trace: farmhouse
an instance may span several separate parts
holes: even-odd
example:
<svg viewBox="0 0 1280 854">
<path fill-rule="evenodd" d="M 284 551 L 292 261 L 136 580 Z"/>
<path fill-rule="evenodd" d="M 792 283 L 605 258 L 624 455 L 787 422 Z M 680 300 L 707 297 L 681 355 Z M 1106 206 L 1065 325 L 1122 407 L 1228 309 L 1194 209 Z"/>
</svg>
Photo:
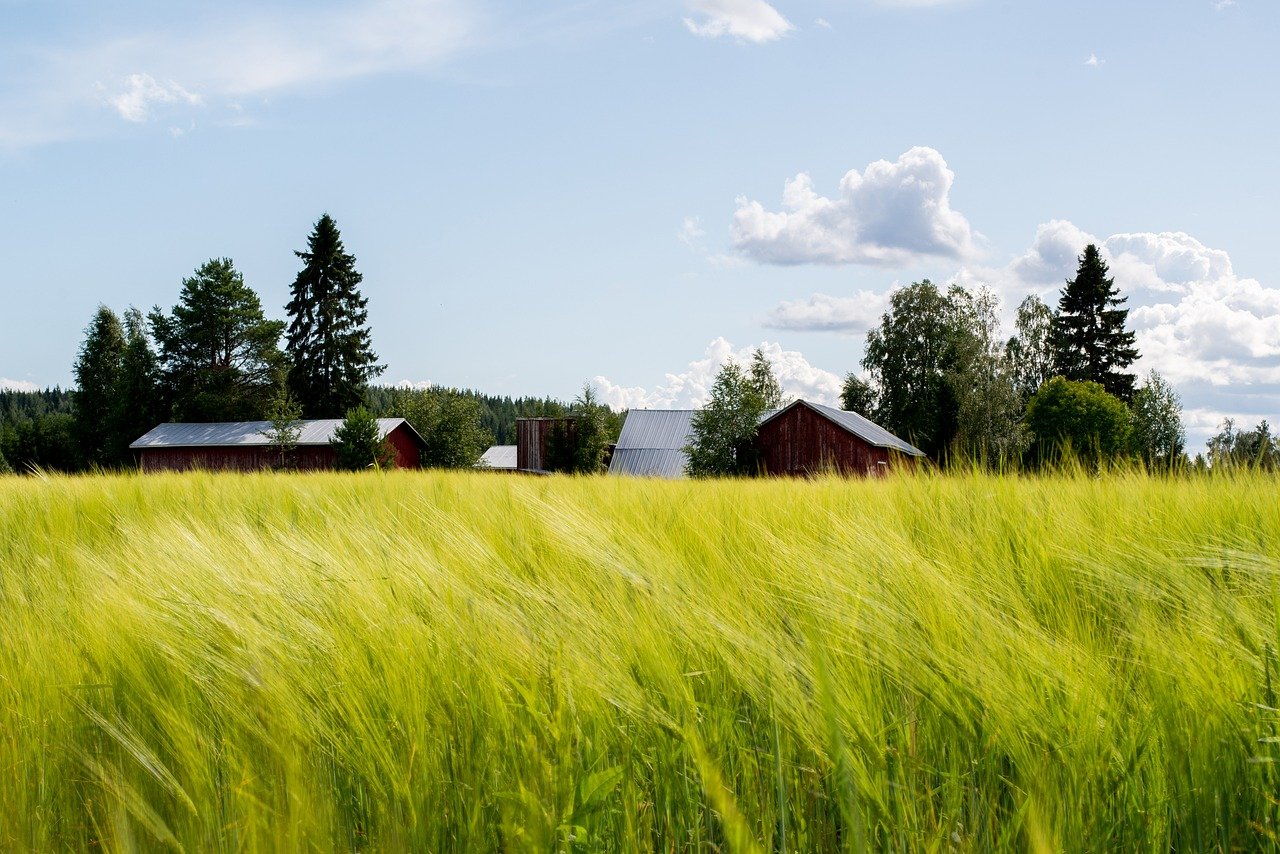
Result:
<svg viewBox="0 0 1280 854">
<path fill-rule="evenodd" d="M 804 401 L 796 401 L 782 409 L 763 412 L 757 439 L 766 474 L 800 476 L 834 471 L 846 475 L 876 475 L 898 464 L 912 464 L 924 453 L 860 415 Z M 687 459 L 684 450 L 691 440 L 694 410 L 631 410 L 627 416 L 609 467 L 609 474 L 670 478 L 684 478 Z"/>
<path fill-rule="evenodd" d="M 203 469 L 249 471 L 275 467 L 281 463 L 279 450 L 271 445 L 267 435 L 273 426 L 267 421 L 217 423 L 162 423 L 131 444 L 130 448 L 139 455 L 142 470 L 150 471 Z M 330 442 L 342 419 L 298 421 L 300 432 L 296 450 L 289 456 L 288 465 L 300 469 L 331 469 L 336 467 L 336 454 Z M 378 419 L 380 435 L 395 450 L 395 466 L 402 468 L 418 468 L 425 443 L 419 434 L 402 418 Z"/>
</svg>

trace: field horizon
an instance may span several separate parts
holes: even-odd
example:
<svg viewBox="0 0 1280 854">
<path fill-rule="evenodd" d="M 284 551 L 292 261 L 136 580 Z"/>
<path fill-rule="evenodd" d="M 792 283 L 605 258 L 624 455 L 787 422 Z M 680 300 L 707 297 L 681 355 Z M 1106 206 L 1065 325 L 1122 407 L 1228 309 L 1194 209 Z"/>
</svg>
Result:
<svg viewBox="0 0 1280 854">
<path fill-rule="evenodd" d="M 1102 477 L 905 474 L 881 480 L 666 482 L 624 479 L 390 472 L 367 474 L 0 477 L 0 767 L 0 846 L 8 850 L 949 850 L 1227 850 L 1276 846 L 1279 826 L 1280 505 L 1274 476 L 1253 472 L 1180 479 L 1125 472 Z"/>
</svg>

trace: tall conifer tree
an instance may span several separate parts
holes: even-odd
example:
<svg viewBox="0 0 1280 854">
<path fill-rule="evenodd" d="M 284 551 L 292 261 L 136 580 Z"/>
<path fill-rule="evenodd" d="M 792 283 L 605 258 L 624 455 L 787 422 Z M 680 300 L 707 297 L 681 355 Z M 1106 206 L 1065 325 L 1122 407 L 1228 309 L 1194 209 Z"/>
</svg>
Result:
<svg viewBox="0 0 1280 854">
<path fill-rule="evenodd" d="M 75 408 L 74 435 L 84 462 L 91 465 L 112 466 L 118 464 L 121 455 L 115 424 L 116 403 L 118 395 L 126 346 L 124 330 L 119 317 L 107 306 L 100 304 L 88 328 L 73 369 L 77 387 L 73 396 Z"/>
<path fill-rule="evenodd" d="M 285 352 L 290 364 L 288 385 L 306 418 L 336 418 L 361 404 L 369 381 L 383 372 L 371 345 L 371 333 L 367 323 L 367 300 L 358 290 L 363 277 L 355 268 L 355 256 L 346 253 L 335 221 L 326 213 L 318 221 L 308 239 L 308 251 L 295 253 L 305 264 L 292 286 L 290 301 L 286 307 L 289 319 Z"/>
<path fill-rule="evenodd" d="M 1052 339 L 1057 373 L 1069 380 L 1098 382 L 1109 393 L 1126 401 L 1132 400 L 1135 376 L 1125 371 L 1138 357 L 1134 333 L 1126 329 L 1128 309 L 1122 307 L 1127 298 L 1121 296 L 1097 247 L 1090 243 L 1080 258 L 1076 277 L 1068 281 L 1061 295 L 1057 314 L 1053 320 Z"/>
</svg>

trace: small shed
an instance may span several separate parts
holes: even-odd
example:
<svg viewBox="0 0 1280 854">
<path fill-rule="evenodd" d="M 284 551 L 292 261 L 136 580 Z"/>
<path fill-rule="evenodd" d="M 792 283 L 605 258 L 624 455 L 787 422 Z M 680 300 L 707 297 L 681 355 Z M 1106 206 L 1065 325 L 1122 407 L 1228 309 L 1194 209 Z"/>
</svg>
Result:
<svg viewBox="0 0 1280 854">
<path fill-rule="evenodd" d="M 513 472 L 517 471 L 517 445 L 495 445 L 486 450 L 477 464 L 476 468 L 490 471 Z"/>
<path fill-rule="evenodd" d="M 274 468 L 281 462 L 278 450 L 267 437 L 273 426 L 269 421 L 161 424 L 131 444 L 130 448 L 139 455 L 143 471 L 187 470 L 196 469 L 250 471 Z M 287 461 L 291 467 L 307 470 L 335 468 L 337 460 L 332 440 L 342 418 L 298 421 L 299 435 L 296 448 Z M 378 419 L 379 435 L 394 448 L 396 466 L 402 468 L 420 468 L 420 456 L 425 444 L 420 435 L 402 418 Z"/>
<path fill-rule="evenodd" d="M 799 400 L 762 420 L 757 439 L 765 472 L 770 475 L 803 476 L 824 473 L 865 476 L 884 473 L 892 466 L 904 464 L 913 465 L 924 453 L 873 422 L 856 413 Z"/>
<path fill-rule="evenodd" d="M 521 417 L 516 420 L 517 452 L 516 468 L 520 472 L 543 473 L 557 469 L 557 461 L 551 458 L 563 454 L 576 445 L 578 419 L 574 417 Z M 557 447 L 556 442 L 562 443 Z"/>
</svg>

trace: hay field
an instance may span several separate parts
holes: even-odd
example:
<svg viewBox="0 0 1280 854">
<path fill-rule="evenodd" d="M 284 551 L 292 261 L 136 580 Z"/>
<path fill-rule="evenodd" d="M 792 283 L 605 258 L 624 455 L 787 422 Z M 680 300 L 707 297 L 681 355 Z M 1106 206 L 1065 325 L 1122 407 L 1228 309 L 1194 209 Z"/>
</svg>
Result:
<svg viewBox="0 0 1280 854">
<path fill-rule="evenodd" d="M 876 482 L 668 482 L 392 472 L 368 475 L 0 477 L 0 849 L 133 851 L 821 851 L 1232 850 L 1275 846 L 1280 826 L 1280 660 L 1280 483 L 1262 474 L 1212 478 L 911 476 Z"/>
</svg>

